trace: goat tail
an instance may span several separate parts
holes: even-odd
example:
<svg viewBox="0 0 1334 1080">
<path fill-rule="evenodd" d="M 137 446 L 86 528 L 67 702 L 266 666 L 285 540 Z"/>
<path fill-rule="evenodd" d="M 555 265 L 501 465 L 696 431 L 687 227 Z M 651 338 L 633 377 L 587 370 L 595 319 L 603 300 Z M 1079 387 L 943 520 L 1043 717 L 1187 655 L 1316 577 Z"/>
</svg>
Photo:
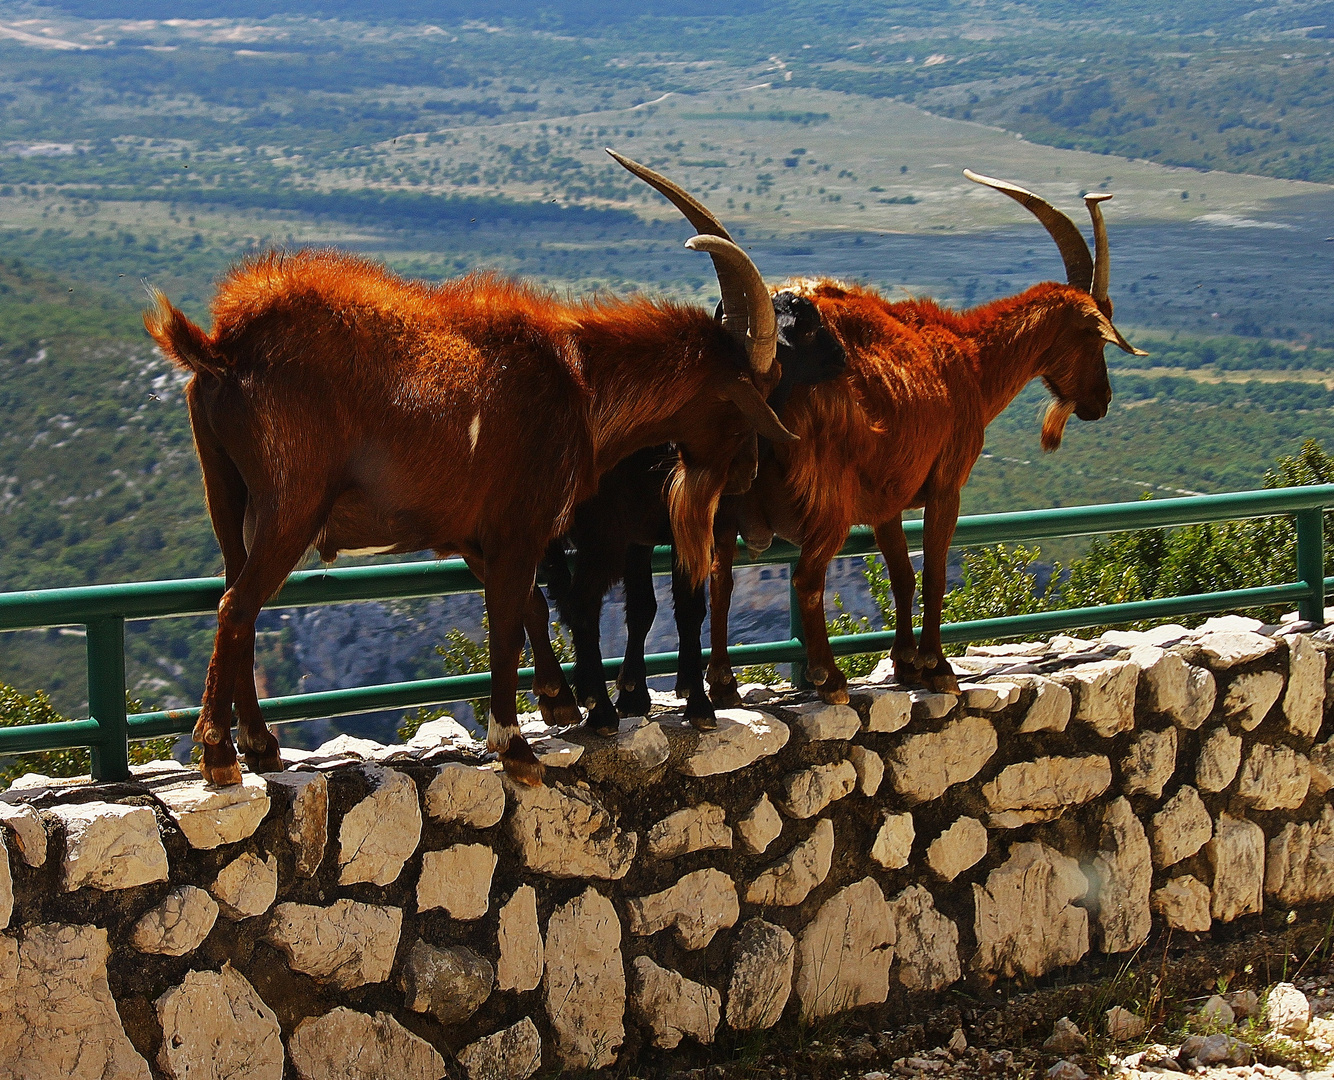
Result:
<svg viewBox="0 0 1334 1080">
<path fill-rule="evenodd" d="M 713 524 L 726 476 L 711 469 L 688 465 L 679 460 L 669 482 L 667 496 L 670 519 L 678 560 L 695 588 L 701 588 L 707 582 L 713 563 Z"/>
<path fill-rule="evenodd" d="M 1061 445 L 1065 428 L 1070 417 L 1075 411 L 1075 402 L 1056 398 L 1051 401 L 1046 409 L 1042 424 L 1041 441 L 1042 449 L 1048 453 L 1056 451 Z"/>
<path fill-rule="evenodd" d="M 219 377 L 226 368 L 226 362 L 211 345 L 204 331 L 173 306 L 161 290 L 155 289 L 151 293 L 152 305 L 144 311 L 143 322 L 146 330 L 170 360 L 178 366 L 195 374 L 206 372 Z"/>
</svg>

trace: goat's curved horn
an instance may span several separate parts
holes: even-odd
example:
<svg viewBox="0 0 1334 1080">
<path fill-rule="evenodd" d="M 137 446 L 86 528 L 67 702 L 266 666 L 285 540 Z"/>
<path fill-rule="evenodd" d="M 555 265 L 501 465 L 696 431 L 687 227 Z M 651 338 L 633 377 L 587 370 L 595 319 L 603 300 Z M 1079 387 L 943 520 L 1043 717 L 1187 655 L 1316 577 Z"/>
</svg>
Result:
<svg viewBox="0 0 1334 1080">
<path fill-rule="evenodd" d="M 659 173 L 607 147 L 606 152 L 619 164 L 657 190 L 672 202 L 699 234 L 718 236 L 728 240 L 732 239 L 724 226 L 705 206 L 678 185 Z"/>
<path fill-rule="evenodd" d="M 732 241 L 731 235 L 711 211 L 678 185 L 659 173 L 609 148 L 604 149 L 620 165 L 661 193 L 680 211 L 698 234 Z M 723 309 L 722 322 L 725 328 L 741 337 L 747 337 L 750 327 L 744 280 L 738 280 L 730 265 L 715 255 L 713 261 L 719 281 Z"/>
<path fill-rule="evenodd" d="M 1068 284 L 1088 293 L 1094 278 L 1094 262 L 1085 239 L 1071 219 L 1039 196 L 1018 186 L 965 169 L 963 174 L 972 181 L 991 187 L 1007 195 L 1032 212 L 1045 227 L 1057 245 L 1064 261 Z"/>
<path fill-rule="evenodd" d="M 1109 284 L 1110 270 L 1109 246 L 1104 218 L 1099 204 L 1112 198 L 1111 193 L 1088 193 L 1083 197 L 1093 224 L 1095 243 L 1091 294 L 1100 307 L 1110 316 Z"/>
<path fill-rule="evenodd" d="M 760 272 L 748 255 L 731 240 L 714 235 L 697 235 L 686 242 L 686 248 L 709 252 L 718 268 L 720 283 L 731 279 L 743 293 L 748 331 L 746 339 L 750 365 L 755 374 L 767 374 L 777 354 L 777 321 L 771 296 Z M 727 318 L 726 293 L 724 289 L 724 322 Z"/>
</svg>

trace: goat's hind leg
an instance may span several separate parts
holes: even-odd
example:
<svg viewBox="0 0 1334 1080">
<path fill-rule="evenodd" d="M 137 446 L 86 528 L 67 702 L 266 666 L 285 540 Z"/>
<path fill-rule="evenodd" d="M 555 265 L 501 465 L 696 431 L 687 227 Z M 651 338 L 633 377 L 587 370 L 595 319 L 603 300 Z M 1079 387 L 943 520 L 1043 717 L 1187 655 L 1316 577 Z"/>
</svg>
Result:
<svg viewBox="0 0 1334 1080">
<path fill-rule="evenodd" d="M 281 772 L 284 768 L 279 752 L 279 741 L 264 722 L 259 704 L 254 674 L 255 631 L 252 624 L 246 641 L 234 691 L 237 722 L 236 746 L 244 756 L 245 763 L 252 773 Z"/>
<path fill-rule="evenodd" d="M 582 719 L 576 700 L 552 647 L 550 636 L 550 611 L 541 587 L 535 585 L 525 612 L 524 621 L 534 659 L 534 674 L 532 688 L 544 720 L 548 725 L 564 727 L 579 723 Z"/>
<path fill-rule="evenodd" d="M 737 681 L 732 669 L 728 652 L 728 622 L 733 586 L 733 567 L 735 555 L 737 526 L 734 515 L 728 512 L 728 500 L 724 499 L 715 518 L 715 533 L 714 558 L 710 575 L 710 600 L 709 609 L 711 654 L 708 666 L 709 697 L 715 708 L 739 707 L 743 704 L 739 694 Z"/>
<path fill-rule="evenodd" d="M 524 551 L 503 551 L 499 556 L 486 559 L 484 593 L 490 631 L 491 711 L 488 726 L 487 748 L 498 752 L 503 769 L 515 781 L 532 786 L 541 786 L 543 767 L 520 732 L 517 717 L 518 668 L 523 646 L 525 613 L 532 609 L 531 596 L 535 589 L 536 552 L 529 559 Z"/>
<path fill-rule="evenodd" d="M 796 566 L 793 581 L 800 609 L 801 622 L 805 635 L 809 678 L 815 685 L 821 699 L 829 704 L 846 704 L 849 700 L 846 677 L 835 661 L 830 644 L 824 606 L 824 595 L 827 565 L 842 545 L 846 535 L 827 545 L 810 542 L 804 547 Z"/>
<path fill-rule="evenodd" d="M 701 630 L 705 615 L 705 595 L 703 587 L 695 588 L 687 573 L 677 563 L 674 550 L 672 581 L 675 617 L 678 633 L 678 676 L 676 690 L 677 696 L 686 698 L 684 717 L 699 731 L 710 731 L 716 729 L 717 723 L 714 707 L 705 689 L 700 640 Z"/>
<path fill-rule="evenodd" d="M 875 537 L 885 562 L 895 602 L 895 635 L 890 655 L 894 663 L 896 681 L 905 685 L 918 684 L 922 678 L 922 667 L 912 622 L 913 602 L 916 585 L 915 576 L 901 520 L 898 516 L 875 527 Z"/>
<path fill-rule="evenodd" d="M 921 637 L 923 680 L 928 687 L 936 692 L 960 694 L 957 677 L 944 654 L 941 639 L 941 623 L 946 581 L 947 554 L 956 527 L 960 503 L 959 491 L 954 489 L 938 494 L 933 492 L 927 499 L 924 518 L 923 545 L 923 623 Z"/>
<path fill-rule="evenodd" d="M 632 543 L 626 549 L 624 581 L 627 639 L 624 659 L 616 680 L 618 691 L 616 710 L 621 717 L 647 716 L 651 706 L 644 655 L 646 640 L 658 611 L 652 573 L 652 547 Z"/>
</svg>

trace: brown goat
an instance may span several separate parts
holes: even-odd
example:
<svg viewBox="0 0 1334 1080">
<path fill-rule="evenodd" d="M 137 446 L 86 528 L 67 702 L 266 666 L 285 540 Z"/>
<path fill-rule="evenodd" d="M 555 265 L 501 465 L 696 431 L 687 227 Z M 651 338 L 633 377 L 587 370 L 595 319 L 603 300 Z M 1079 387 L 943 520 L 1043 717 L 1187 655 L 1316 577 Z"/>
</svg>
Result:
<svg viewBox="0 0 1334 1080">
<path fill-rule="evenodd" d="M 1070 414 L 1092 421 L 1105 415 L 1112 395 L 1102 349 L 1109 342 L 1138 355 L 1111 323 L 1106 232 L 1099 205 L 1108 195 L 1085 196 L 1095 230 L 1096 261 L 1073 221 L 1028 191 L 968 172 L 969 178 L 999 189 L 1034 211 L 1056 241 L 1066 264 L 1068 284 L 1047 283 L 959 314 L 927 300 L 891 303 L 870 289 L 820 279 L 800 285 L 848 355 L 847 374 L 824 384 L 797 387 L 781 416 L 800 440 L 767 456 L 749 493 L 742 498 L 740 520 L 718 517 L 709 680 L 713 700 L 720 706 L 738 701 L 727 652 L 726 622 L 736 528 L 752 548 L 766 548 L 775 533 L 802 547 L 793 578 L 808 652 L 808 675 L 827 702 L 847 702 L 846 682 L 830 650 L 824 607 L 825 571 L 855 523 L 871 524 L 887 566 L 896 606 L 893 656 L 898 679 L 957 694 L 958 683 L 941 647 L 940 628 L 947 554 L 959 513 L 960 491 L 983 447 L 986 427 L 1034 377 L 1041 377 L 1053 396 L 1041 429 L 1044 450 L 1056 450 Z M 912 613 L 915 578 L 899 515 L 912 507 L 925 507 L 921 650 L 913 640 Z"/>
<path fill-rule="evenodd" d="M 477 274 L 435 286 L 407 282 L 365 259 L 330 251 L 270 254 L 247 261 L 225 276 L 212 303 L 213 331 L 206 335 L 158 293 L 144 325 L 168 357 L 194 374 L 185 390 L 211 518 L 224 557 L 226 582 L 195 738 L 205 746 L 201 772 L 212 783 L 240 782 L 230 731 L 233 703 L 239 717 L 238 743 L 252 771 L 280 770 L 277 739 L 264 726 L 253 681 L 254 623 L 260 609 L 312 545 L 326 561 L 349 551 L 461 553 L 483 584 L 491 634 L 492 712 L 487 740 L 515 779 L 537 785 L 543 770 L 517 728 L 517 670 L 526 627 L 536 654 L 534 688 L 545 699 L 565 684 L 546 636 L 547 605 L 534 584 L 535 569 L 550 539 L 565 530 L 573 506 L 595 493 L 599 476 L 636 449 L 670 441 L 681 449 L 671 485 L 671 512 L 683 559 L 703 581 L 711 561 L 712 518 L 733 457 L 754 429 L 780 441 L 792 439 L 763 400 L 777 381 L 774 308 L 757 269 L 740 248 L 716 236 L 695 237 L 686 245 L 713 255 L 727 308 L 724 324 L 704 310 L 644 300 L 567 303 L 515 282 Z"/>
</svg>

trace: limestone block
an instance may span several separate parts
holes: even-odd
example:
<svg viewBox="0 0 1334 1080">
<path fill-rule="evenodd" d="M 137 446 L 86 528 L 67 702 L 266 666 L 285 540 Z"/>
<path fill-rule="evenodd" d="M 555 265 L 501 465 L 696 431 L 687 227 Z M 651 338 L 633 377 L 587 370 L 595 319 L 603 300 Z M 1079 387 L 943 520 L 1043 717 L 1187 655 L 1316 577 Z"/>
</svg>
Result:
<svg viewBox="0 0 1334 1080">
<path fill-rule="evenodd" d="M 848 749 L 848 760 L 854 768 L 857 779 L 857 790 L 863 795 L 870 797 L 875 795 L 882 783 L 884 772 L 884 763 L 880 755 L 865 747 L 853 746 Z"/>
<path fill-rule="evenodd" d="M 1023 690 L 1032 690 L 1034 697 L 1017 729 L 1020 734 L 1048 730 L 1060 732 L 1066 729 L 1073 711 L 1073 695 L 1067 686 L 1040 675 L 1009 675 L 1007 678 Z"/>
<path fill-rule="evenodd" d="M 703 1045 L 711 1044 L 720 1019 L 721 998 L 717 990 L 689 980 L 678 973 L 662 967 L 646 956 L 638 956 L 632 962 L 633 981 L 630 996 L 630 1007 L 636 1018 L 651 1031 L 653 1045 L 665 1049 L 675 1048 L 686 1035 Z"/>
<path fill-rule="evenodd" d="M 51 924 L 25 926 L 19 938 L 0 936 L 0 1002 L 5 1020 L 0 1026 L 0 1077 L 4 1080 L 150 1080 L 149 1064 L 137 1053 L 126 1034 L 108 984 L 107 961 L 110 952 L 104 928 Z"/>
<path fill-rule="evenodd" d="M 271 854 L 264 861 L 250 853 L 244 853 L 223 868 L 209 889 L 225 917 L 234 921 L 260 915 L 267 911 L 275 901 L 278 884 L 278 865 L 276 857 Z"/>
<path fill-rule="evenodd" d="M 285 800 L 288 808 L 285 815 L 288 838 L 295 850 L 297 877 L 312 878 L 321 864 L 328 839 L 328 777 L 322 772 L 289 772 L 264 774 L 271 796 Z"/>
<path fill-rule="evenodd" d="M 143 915 L 135 925 L 131 933 L 131 945 L 140 952 L 180 956 L 193 951 L 204 941 L 213 928 L 219 913 L 218 905 L 205 889 L 187 885 L 173 891 L 160 903 Z"/>
<path fill-rule="evenodd" d="M 1311 773 L 1310 789 L 1321 796 L 1334 787 L 1334 737 L 1323 743 L 1313 746 L 1310 751 Z"/>
<path fill-rule="evenodd" d="M 647 896 L 626 900 L 626 908 L 630 932 L 639 935 L 650 935 L 668 927 L 674 927 L 676 939 L 683 949 L 694 950 L 707 946 L 719 929 L 734 925 L 739 915 L 739 903 L 735 886 L 730 877 L 716 868 L 707 868 L 685 875 L 666 890 Z"/>
<path fill-rule="evenodd" d="M 988 834 L 986 828 L 977 818 L 962 817 L 957 820 L 928 846 L 926 855 L 928 866 L 946 881 L 951 881 L 985 857 L 988 845 Z"/>
<path fill-rule="evenodd" d="M 495 981 L 494 972 L 489 962 L 464 946 L 437 948 L 419 940 L 414 943 L 400 973 L 399 984 L 404 993 L 404 1005 L 415 1012 L 432 1014 L 444 1025 L 464 1023 L 489 998 Z"/>
<path fill-rule="evenodd" d="M 407 743 L 408 749 L 419 752 L 424 752 L 444 746 L 462 749 L 480 749 L 481 744 L 465 727 L 451 716 L 445 716 L 421 724 L 416 733 Z"/>
<path fill-rule="evenodd" d="M 549 919 L 546 940 L 546 968 L 543 980 L 544 1003 L 555 1039 L 558 1057 L 570 1069 L 594 1069 L 613 1064 L 624 1037 L 623 1017 L 626 1003 L 626 984 L 620 944 L 622 928 L 612 903 L 590 886 L 584 893 L 557 908 Z"/>
<path fill-rule="evenodd" d="M 908 990 L 940 990 L 959 979 L 962 973 L 957 950 L 958 930 L 952 921 L 935 909 L 933 895 L 920 885 L 911 885 L 889 901 L 890 916 L 895 928 L 895 949 L 898 960 L 898 979 Z"/>
<path fill-rule="evenodd" d="M 1098 853 L 1093 862 L 1091 877 L 1097 909 L 1095 919 L 1102 952 L 1122 952 L 1135 948 L 1147 939 L 1151 926 L 1150 897 L 1152 870 L 1150 846 L 1142 824 L 1127 799 L 1121 796 L 1108 804 L 1103 811 Z"/>
<path fill-rule="evenodd" d="M 168 990 L 154 1002 L 164 1039 L 157 1058 L 160 1069 L 172 1080 L 282 1080 L 285 1056 L 277 1018 L 246 979 L 225 961 L 220 972 L 189 970 L 181 984 Z"/>
<path fill-rule="evenodd" d="M 909 691 L 912 720 L 937 720 L 949 715 L 957 708 L 958 696 L 946 693 L 938 693 L 923 689 L 914 689 Z"/>
<path fill-rule="evenodd" d="M 1214 879 L 1211 897 L 1211 916 L 1227 923 L 1242 915 L 1261 912 L 1263 905 L 1262 893 L 1265 864 L 1264 834 L 1258 826 L 1244 818 L 1235 818 L 1223 812 L 1216 821 L 1213 839 L 1205 846 L 1206 854 L 1213 869 Z"/>
<path fill-rule="evenodd" d="M 1110 737 L 1120 732 L 1131 730 L 1135 727 L 1134 707 L 1140 667 L 1132 661 L 1104 660 L 1075 666 L 1060 672 L 1054 679 L 1071 689 L 1074 700 L 1073 720 L 1087 724 L 1099 736 Z"/>
<path fill-rule="evenodd" d="M 253 834 L 269 811 L 270 803 L 265 777 L 247 773 L 240 784 L 218 787 L 206 785 L 198 778 L 154 789 L 154 794 L 164 804 L 192 847 L 199 849 L 211 849 L 247 838 Z"/>
<path fill-rule="evenodd" d="M 897 814 L 886 811 L 883 815 L 881 824 L 874 839 L 869 853 L 872 859 L 887 869 L 902 868 L 908 864 L 915 835 L 915 829 L 912 814 L 907 812 Z"/>
<path fill-rule="evenodd" d="M 727 997 L 726 1018 L 728 1024 L 734 1031 L 767 1029 L 778 1022 L 790 996 L 795 956 L 795 940 L 786 929 L 759 918 L 752 918 L 743 925 L 737 936 Z"/>
<path fill-rule="evenodd" d="M 1124 795 L 1145 794 L 1155 798 L 1161 797 L 1164 787 L 1174 774 L 1178 742 L 1177 729 L 1169 728 L 1163 731 L 1144 730 L 1132 740 L 1128 752 L 1121 762 Z"/>
<path fill-rule="evenodd" d="M 1304 994 L 1289 982 L 1281 982 L 1274 985 L 1269 991 L 1266 998 L 1266 1020 L 1270 1030 L 1289 1037 L 1301 1038 L 1306 1034 L 1310 1021 L 1310 1004 Z"/>
<path fill-rule="evenodd" d="M 809 836 L 796 844 L 787 854 L 765 870 L 750 884 L 745 893 L 745 902 L 767 906 L 794 906 L 803 902 L 811 890 L 823 882 L 828 875 L 832 861 L 834 842 L 834 829 L 831 821 L 826 818 L 819 820 Z"/>
<path fill-rule="evenodd" d="M 687 776 L 706 776 L 737 771 L 750 765 L 761 758 L 775 754 L 788 742 L 789 728 L 773 716 L 756 710 L 742 709 L 717 710 L 717 729 L 701 734 L 695 749 L 677 769 Z"/>
<path fill-rule="evenodd" d="M 1325 804 L 1320 820 L 1307 823 L 1288 822 L 1269 842 L 1264 891 L 1286 905 L 1292 906 L 1325 901 L 1334 896 L 1334 809 Z"/>
<path fill-rule="evenodd" d="M 168 879 L 168 861 L 153 810 L 145 806 L 128 806 L 103 802 L 57 805 L 50 811 L 65 828 L 65 852 L 62 867 L 62 887 L 66 892 L 89 886 L 105 891 L 127 888 Z"/>
<path fill-rule="evenodd" d="M 743 848 L 751 854 L 762 854 L 772 841 L 780 835 L 783 827 L 782 819 L 766 792 L 761 796 L 746 814 L 736 821 L 736 832 L 741 840 Z"/>
<path fill-rule="evenodd" d="M 1008 681 L 989 681 L 984 683 L 969 683 L 961 684 L 961 695 L 964 708 L 971 711 L 998 711 L 1019 700 L 1021 690 L 1017 683 Z"/>
<path fill-rule="evenodd" d="M 823 903 L 798 938 L 795 991 L 802 1018 L 817 1019 L 861 1005 L 882 1002 L 887 998 L 889 972 L 894 956 L 895 928 L 889 907 L 877 883 L 868 877 L 840 890 Z"/>
<path fill-rule="evenodd" d="M 551 736 L 529 738 L 530 747 L 540 763 L 551 768 L 567 768 L 573 765 L 582 757 L 585 747 L 581 744 Z"/>
<path fill-rule="evenodd" d="M 995 729 L 990 720 L 977 716 L 963 716 L 946 724 L 939 732 L 926 733 L 905 737 L 885 758 L 892 786 L 897 793 L 912 801 L 928 801 L 939 797 L 952 785 L 972 779 L 995 753 L 998 744 Z"/>
<path fill-rule="evenodd" d="M 647 835 L 647 850 L 650 855 L 657 858 L 671 858 L 699 850 L 730 849 L 732 845 L 732 831 L 725 823 L 725 814 L 722 807 L 710 802 L 683 809 L 667 816 L 651 827 Z"/>
<path fill-rule="evenodd" d="M 1207 932 L 1212 925 L 1210 889 L 1192 875 L 1183 875 L 1172 879 L 1164 886 L 1154 891 L 1151 900 L 1152 909 L 1165 917 L 1169 927 L 1195 933 Z"/>
<path fill-rule="evenodd" d="M 643 770 L 652 770 L 665 763 L 670 755 L 670 743 L 659 722 L 642 719 L 629 729 L 618 733 L 616 737 L 617 754 L 626 763 Z"/>
<path fill-rule="evenodd" d="M 1185 730 L 1197 730 L 1212 710 L 1216 694 L 1216 684 L 1213 674 L 1206 668 L 1188 664 L 1180 654 L 1151 644 L 1142 644 L 1132 648 L 1129 659 L 1141 667 L 1140 683 L 1148 710 L 1165 714 L 1179 727 Z"/>
<path fill-rule="evenodd" d="M 1105 1012 L 1107 1036 L 1117 1043 L 1138 1039 L 1146 1029 L 1146 1021 L 1138 1015 L 1120 1006 L 1114 1006 Z"/>
<path fill-rule="evenodd" d="M 544 964 L 544 948 L 537 917 L 536 893 L 531 885 L 520 885 L 500 911 L 498 935 L 499 957 L 496 969 L 497 989 L 527 991 L 536 988 L 540 982 Z"/>
<path fill-rule="evenodd" d="M 1325 698 L 1325 658 L 1311 637 L 1304 634 L 1293 634 L 1286 637 L 1289 648 L 1289 671 L 1287 688 L 1283 700 L 1283 710 L 1287 729 L 1302 738 L 1313 739 L 1318 732 L 1322 721 Z"/>
<path fill-rule="evenodd" d="M 1311 773 L 1309 759 L 1287 746 L 1258 744 L 1252 746 L 1241 769 L 1237 787 L 1237 796 L 1257 810 L 1294 809 L 1304 802 L 1309 788 Z"/>
<path fill-rule="evenodd" d="M 1152 846 L 1155 866 L 1167 867 L 1195 854 L 1212 838 L 1213 823 L 1197 791 L 1189 786 L 1182 786 L 1152 818 Z"/>
<path fill-rule="evenodd" d="M 1238 675 L 1229 685 L 1220 707 L 1225 715 L 1238 721 L 1243 730 L 1252 730 L 1261 723 L 1283 690 L 1283 675 L 1273 671 L 1259 671 Z"/>
<path fill-rule="evenodd" d="M 469 1080 L 527 1080 L 540 1068 L 542 1052 L 540 1034 L 530 1018 L 525 1017 L 513 1025 L 468 1045 L 457 1056 Z"/>
<path fill-rule="evenodd" d="M 1084 755 L 1079 757 L 1044 757 L 1007 766 L 996 778 L 982 786 L 982 794 L 990 811 L 989 820 L 992 827 L 1011 828 L 1037 821 L 1053 820 L 1069 808 L 1083 804 L 1101 795 L 1110 787 L 1112 776 L 1109 759 L 1101 755 Z"/>
<path fill-rule="evenodd" d="M 491 882 L 498 858 L 494 851 L 486 844 L 456 844 L 442 851 L 428 851 L 423 854 L 421 874 L 417 885 L 417 911 L 444 908 L 454 919 L 469 920 L 481 918 L 488 911 Z"/>
<path fill-rule="evenodd" d="M 440 1080 L 448 1072 L 444 1059 L 428 1042 L 410 1032 L 388 1013 L 379 1011 L 372 1016 L 344 1007 L 338 1007 L 322 1016 L 308 1018 L 300 1023 L 289 1039 L 288 1052 L 299 1080 Z"/>
<path fill-rule="evenodd" d="M 1249 631 L 1220 630 L 1202 634 L 1193 641 L 1191 651 L 1197 651 L 1212 670 L 1217 671 L 1224 670 L 1262 658 L 1275 650 L 1277 643 L 1274 639 Z"/>
<path fill-rule="evenodd" d="M 328 907 L 283 902 L 275 907 L 265 938 L 285 954 L 292 969 L 328 982 L 341 989 L 385 981 L 390 974 L 401 931 L 402 912 L 399 908 L 368 905 L 348 899 L 337 899 Z"/>
<path fill-rule="evenodd" d="M 422 820 L 417 789 L 410 777 L 397 770 L 368 765 L 363 771 L 371 785 L 371 792 L 345 815 L 339 831 L 339 885 L 367 882 L 383 887 L 397 880 L 404 864 L 415 851 L 420 839 Z"/>
<path fill-rule="evenodd" d="M 434 820 L 445 823 L 459 822 L 477 828 L 487 828 L 499 822 L 505 810 L 505 791 L 499 775 L 491 769 L 451 762 L 439 766 L 436 775 L 427 788 L 425 796 L 426 813 Z"/>
<path fill-rule="evenodd" d="M 826 704 L 822 700 L 790 706 L 786 709 L 794 718 L 793 726 L 809 741 L 836 739 L 849 740 L 859 733 L 861 726 L 860 719 L 856 711 L 846 704 Z"/>
<path fill-rule="evenodd" d="M 1013 844 L 1008 860 L 989 874 L 985 886 L 974 884 L 976 951 L 971 965 L 977 970 L 1012 977 L 1020 972 L 1035 977 L 1057 967 L 1077 963 L 1089 949 L 1088 912 L 1072 904 L 1086 895 L 1088 882 L 1076 861 L 1039 842 Z"/>
<path fill-rule="evenodd" d="M 1212 793 L 1222 791 L 1232 783 L 1240 766 L 1242 745 L 1242 738 L 1231 734 L 1226 727 L 1220 726 L 1213 729 L 1202 741 L 1196 768 L 1196 784 L 1199 790 Z"/>
<path fill-rule="evenodd" d="M 637 834 L 621 830 L 605 807 L 586 789 L 560 783 L 548 783 L 538 788 L 518 784 L 507 779 L 503 780 L 512 808 L 505 824 L 522 864 L 527 869 L 557 877 L 583 877 L 616 880 L 628 872 L 638 846 Z"/>
<path fill-rule="evenodd" d="M 900 730 L 910 722 L 912 715 L 912 698 L 907 691 L 873 688 L 868 688 L 871 699 L 868 721 L 868 732 L 890 733 Z"/>
<path fill-rule="evenodd" d="M 786 775 L 782 781 L 783 797 L 777 804 L 782 811 L 794 818 L 805 819 L 815 816 L 833 802 L 851 793 L 857 785 L 857 771 L 849 760 L 840 760 L 832 763 L 816 765 Z"/>
<path fill-rule="evenodd" d="M 8 826 L 13 832 L 17 851 L 29 867 L 40 867 L 44 865 L 47 853 L 47 838 L 45 828 L 40 815 L 33 807 L 26 804 L 11 804 L 0 801 L 0 825 Z"/>
<path fill-rule="evenodd" d="M 1043 1042 L 1043 1049 L 1055 1053 L 1068 1054 L 1082 1051 L 1088 1047 L 1088 1039 L 1068 1017 L 1059 1018 L 1053 1025 L 1052 1035 Z"/>
</svg>

